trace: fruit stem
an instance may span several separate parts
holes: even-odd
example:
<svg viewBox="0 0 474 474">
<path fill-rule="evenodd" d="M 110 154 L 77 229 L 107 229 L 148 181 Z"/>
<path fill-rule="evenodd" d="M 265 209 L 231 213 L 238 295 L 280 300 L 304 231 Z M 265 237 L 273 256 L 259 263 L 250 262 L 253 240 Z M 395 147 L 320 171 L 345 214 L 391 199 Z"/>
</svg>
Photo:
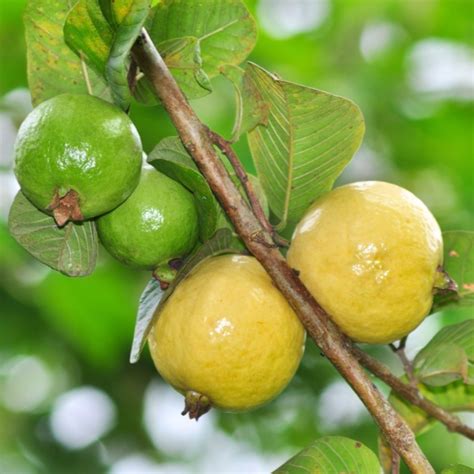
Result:
<svg viewBox="0 0 474 474">
<path fill-rule="evenodd" d="M 79 196 L 77 192 L 71 189 L 62 196 L 60 196 L 57 189 L 47 210 L 53 211 L 53 216 L 58 226 L 63 227 L 68 221 L 78 221 L 80 222 L 84 220 L 79 204 Z"/>
<path fill-rule="evenodd" d="M 184 416 L 188 415 L 190 419 L 195 419 L 197 422 L 199 418 L 210 410 L 212 406 L 208 397 L 199 393 L 195 391 L 187 391 L 185 397 L 185 407 L 181 415 Z"/>
<path fill-rule="evenodd" d="M 405 351 L 406 343 L 408 335 L 399 341 L 398 347 L 392 343 L 388 345 L 394 353 L 398 356 L 402 364 L 411 386 L 416 388 L 418 384 L 418 381 L 414 373 L 413 363 L 407 356 Z"/>
</svg>

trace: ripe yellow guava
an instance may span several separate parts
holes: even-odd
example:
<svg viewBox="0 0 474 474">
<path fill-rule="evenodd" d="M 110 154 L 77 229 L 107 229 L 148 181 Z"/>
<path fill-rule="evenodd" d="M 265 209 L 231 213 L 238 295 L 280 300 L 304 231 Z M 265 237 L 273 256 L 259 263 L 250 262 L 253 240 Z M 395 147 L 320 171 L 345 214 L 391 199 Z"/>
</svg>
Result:
<svg viewBox="0 0 474 474">
<path fill-rule="evenodd" d="M 417 327 L 428 313 L 432 305 L 434 288 L 443 256 L 442 236 L 438 224 L 426 206 L 410 192 L 393 184 L 372 181 L 353 183 L 333 190 L 316 201 L 299 223 L 294 233 L 287 258 L 290 266 L 299 271 L 302 280 L 316 299 L 345 333 L 355 341 L 371 343 L 388 343 L 403 337 Z"/>
<path fill-rule="evenodd" d="M 297 369 L 304 351 L 305 331 L 297 317 L 283 296 L 272 283 L 270 278 L 255 258 L 247 256 L 226 255 L 208 259 L 198 265 L 179 285 L 167 301 L 151 331 L 148 342 L 155 365 L 164 379 L 182 394 L 201 394 L 212 406 L 231 411 L 242 411 L 252 409 L 276 397 L 287 385 Z"/>
</svg>

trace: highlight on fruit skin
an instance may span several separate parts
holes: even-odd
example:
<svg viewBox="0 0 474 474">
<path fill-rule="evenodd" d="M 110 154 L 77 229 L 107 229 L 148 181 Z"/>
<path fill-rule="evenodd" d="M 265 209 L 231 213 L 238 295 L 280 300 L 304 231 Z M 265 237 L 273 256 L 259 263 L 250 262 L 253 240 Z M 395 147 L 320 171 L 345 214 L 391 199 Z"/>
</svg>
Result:
<svg viewBox="0 0 474 474">
<path fill-rule="evenodd" d="M 25 196 L 38 208 L 54 215 L 58 225 L 63 225 L 70 220 L 80 221 L 98 216 L 112 210 L 128 198 L 138 183 L 142 164 L 142 150 L 141 141 L 135 126 L 126 114 L 114 105 L 91 95 L 61 94 L 43 102 L 30 113 L 20 127 L 15 144 L 15 174 Z"/>
<path fill-rule="evenodd" d="M 315 298 L 344 332 L 355 341 L 370 343 L 389 343 L 404 337 L 418 326 L 429 312 L 433 302 L 433 291 L 439 276 L 438 270 L 442 264 L 443 248 L 441 230 L 426 205 L 410 192 L 398 186 L 383 182 L 369 181 L 354 183 L 334 189 L 316 201 L 299 223 L 294 233 L 287 257 L 289 265 L 300 272 L 300 277 Z"/>
<path fill-rule="evenodd" d="M 144 165 L 139 183 L 130 197 L 120 206 L 97 220 L 97 228 L 101 242 L 111 255 L 123 263 L 136 268 L 155 270 L 161 264 L 169 270 L 167 264 L 170 260 L 185 256 L 194 248 L 198 239 L 198 216 L 193 195 L 179 183 L 159 172 L 150 166 Z"/>
<path fill-rule="evenodd" d="M 210 258 L 202 262 L 180 283 L 164 305 L 150 333 L 148 341 L 154 363 L 161 376 L 179 392 L 186 396 L 186 412 L 196 419 L 211 406 L 228 411 L 246 411 L 262 405 L 276 397 L 289 383 L 298 367 L 304 351 L 305 331 L 298 318 L 258 261 L 254 257 L 237 255 L 225 255 Z"/>
</svg>

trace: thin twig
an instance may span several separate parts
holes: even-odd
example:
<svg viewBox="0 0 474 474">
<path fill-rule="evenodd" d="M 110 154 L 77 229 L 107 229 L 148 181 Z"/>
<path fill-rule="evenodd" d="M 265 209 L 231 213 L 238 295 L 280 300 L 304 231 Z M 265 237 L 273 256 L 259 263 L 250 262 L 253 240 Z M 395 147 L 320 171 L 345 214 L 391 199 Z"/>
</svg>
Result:
<svg viewBox="0 0 474 474">
<path fill-rule="evenodd" d="M 416 388 L 418 383 L 418 381 L 414 373 L 413 363 L 407 356 L 405 350 L 407 338 L 408 336 L 401 339 L 397 347 L 394 343 L 389 344 L 389 346 L 394 353 L 398 356 L 403 366 L 405 372 L 411 385 Z"/>
<path fill-rule="evenodd" d="M 352 351 L 354 355 L 361 364 L 373 374 L 388 385 L 398 394 L 412 404 L 423 410 L 430 416 L 443 423 L 449 431 L 459 433 L 474 441 L 474 429 L 462 423 L 458 417 L 435 404 L 421 395 L 417 387 L 405 383 L 391 372 L 389 368 L 379 361 L 357 347 L 353 346 Z"/>
<path fill-rule="evenodd" d="M 282 247 L 288 247 L 289 244 L 287 240 L 278 235 L 266 216 L 263 210 L 259 200 L 253 188 L 253 186 L 249 178 L 238 157 L 234 151 L 230 142 L 212 130 L 208 129 L 209 136 L 211 140 L 223 153 L 227 157 L 244 189 L 253 211 L 262 226 L 267 232 L 271 234 L 276 244 Z"/>
<path fill-rule="evenodd" d="M 413 473 L 434 474 L 434 470 L 417 444 L 414 434 L 406 423 L 381 394 L 357 361 L 351 350 L 352 344 L 339 330 L 312 296 L 275 246 L 271 234 L 267 232 L 248 205 L 231 178 L 217 154 L 206 127 L 201 122 L 189 104 L 147 33 L 144 29 L 142 35 L 134 46 L 132 53 L 138 65 L 150 81 L 154 90 L 175 126 L 183 144 L 192 157 L 250 252 L 254 255 L 268 273 L 277 287 L 293 308 L 308 332 L 315 342 L 355 391 L 370 412 L 393 449 L 397 451 Z M 254 235 L 260 235 L 260 239 L 255 239 Z"/>
<path fill-rule="evenodd" d="M 391 474 L 399 474 L 400 472 L 400 457 L 396 451 L 392 450 L 391 467 Z"/>
</svg>

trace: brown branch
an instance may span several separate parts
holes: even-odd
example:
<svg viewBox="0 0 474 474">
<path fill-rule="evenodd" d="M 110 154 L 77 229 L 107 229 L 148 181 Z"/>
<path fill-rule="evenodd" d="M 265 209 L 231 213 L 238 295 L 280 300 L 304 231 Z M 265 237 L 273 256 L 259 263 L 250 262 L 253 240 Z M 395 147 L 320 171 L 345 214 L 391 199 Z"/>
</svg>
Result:
<svg viewBox="0 0 474 474">
<path fill-rule="evenodd" d="M 184 145 L 194 160 L 249 250 L 259 261 L 271 277 L 274 283 L 291 305 L 314 341 L 356 392 L 371 414 L 390 444 L 399 454 L 413 473 L 435 473 L 432 467 L 417 444 L 413 433 L 405 422 L 395 411 L 374 385 L 353 355 L 351 342 L 342 334 L 315 300 L 275 246 L 271 236 L 262 226 L 233 182 L 219 158 L 205 126 L 201 123 L 181 91 L 147 33 L 144 31 L 131 52 L 140 68 L 149 79 L 155 92 L 168 113 L 175 126 Z"/>
<path fill-rule="evenodd" d="M 416 388 L 417 384 L 417 380 L 414 374 L 413 363 L 408 358 L 405 351 L 407 336 L 400 340 L 398 347 L 392 343 L 388 345 L 394 353 L 398 356 L 403 366 L 405 373 L 406 373 L 411 385 Z"/>
<path fill-rule="evenodd" d="M 434 418 L 443 423 L 449 431 L 461 434 L 474 441 L 474 429 L 462 423 L 458 417 L 435 404 L 421 395 L 417 387 L 405 383 L 392 373 L 389 368 L 379 361 L 357 347 L 353 346 L 352 352 L 357 359 L 363 366 L 388 385 L 397 393 L 412 404 L 418 407 Z"/>
<path fill-rule="evenodd" d="M 392 450 L 391 465 L 391 474 L 399 474 L 400 472 L 400 457 L 398 453 L 396 451 Z"/>
<path fill-rule="evenodd" d="M 239 159 L 234 151 L 230 142 L 212 130 L 208 129 L 209 136 L 212 142 L 222 151 L 229 161 L 242 185 L 255 215 L 264 229 L 271 234 L 276 244 L 283 247 L 288 247 L 288 241 L 279 236 L 267 218 L 257 197 L 252 184 L 248 176 Z"/>
</svg>

